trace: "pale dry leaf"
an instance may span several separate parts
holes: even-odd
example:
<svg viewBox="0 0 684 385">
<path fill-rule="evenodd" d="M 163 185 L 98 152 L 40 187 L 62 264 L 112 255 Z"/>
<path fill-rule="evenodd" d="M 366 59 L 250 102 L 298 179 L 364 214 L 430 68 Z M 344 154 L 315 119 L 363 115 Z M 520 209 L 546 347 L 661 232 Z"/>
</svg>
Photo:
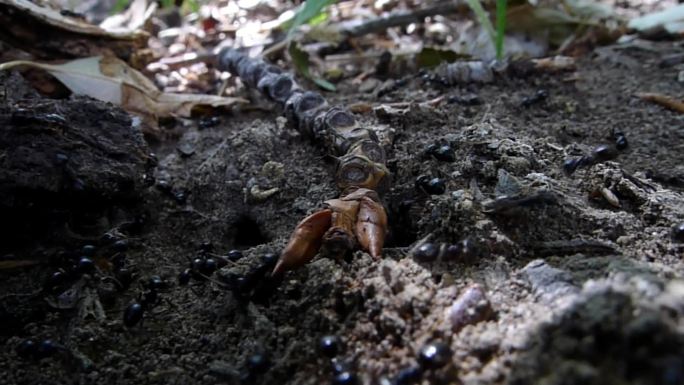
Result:
<svg viewBox="0 0 684 385">
<path fill-rule="evenodd" d="M 684 3 L 676 6 L 663 10 L 647 14 L 638 18 L 633 19 L 628 22 L 628 27 L 643 33 L 653 32 L 659 30 L 663 30 L 674 35 L 684 33 Z"/>
<path fill-rule="evenodd" d="M 101 36 L 115 39 L 132 40 L 143 38 L 149 36 L 146 32 L 138 30 L 121 30 L 109 31 L 80 19 L 64 16 L 57 10 L 46 7 L 42 7 L 27 0 L 0 0 L 0 4 L 4 4 L 17 10 L 22 13 L 27 14 L 49 25 L 65 30 L 81 34 L 96 36 Z"/>
<path fill-rule="evenodd" d="M 45 70 L 60 81 L 75 94 L 86 95 L 107 102 L 119 105 L 126 110 L 143 116 L 155 118 L 173 116 L 189 117 L 194 107 L 204 106 L 216 108 L 221 107 L 227 107 L 248 102 L 241 98 L 225 97 L 202 94 L 173 94 L 161 92 L 148 78 L 119 59 L 111 56 L 103 57 L 98 56 L 74 60 L 66 63 L 57 65 L 26 61 L 16 61 L 0 64 L 0 70 L 4 70 L 19 67 L 30 67 Z"/>
<path fill-rule="evenodd" d="M 143 28 L 145 24 L 158 8 L 158 4 L 152 1 L 149 5 L 147 0 L 133 0 L 126 11 L 122 13 L 111 15 L 99 24 L 100 28 L 112 32 L 131 32 Z"/>
</svg>

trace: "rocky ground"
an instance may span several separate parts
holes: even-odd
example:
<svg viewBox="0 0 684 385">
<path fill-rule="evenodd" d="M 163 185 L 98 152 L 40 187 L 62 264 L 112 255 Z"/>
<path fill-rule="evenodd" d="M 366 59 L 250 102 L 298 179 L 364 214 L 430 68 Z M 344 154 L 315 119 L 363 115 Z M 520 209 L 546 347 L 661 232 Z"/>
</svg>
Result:
<svg viewBox="0 0 684 385">
<path fill-rule="evenodd" d="M 169 128 L 171 140 L 146 144 L 135 120 L 113 106 L 81 98 L 49 100 L 32 93 L 17 75 L 2 75 L 0 106 L 0 179 L 3 269 L 0 307 L 2 384 L 56 384 L 87 383 L 187 384 L 206 383 L 312 384 L 333 382 L 336 370 L 353 374 L 363 384 L 684 384 L 684 235 L 672 229 L 684 221 L 684 116 L 634 97 L 639 91 L 681 95 L 680 67 L 663 65 L 662 58 L 682 50 L 681 44 L 638 41 L 600 48 L 579 61 L 577 72 L 502 79 L 493 84 L 444 87 L 407 75 L 405 84 L 379 96 L 372 87 L 341 86 L 342 92 L 325 96 L 337 103 L 371 105 L 357 116 L 370 124 L 388 124 L 397 132 L 388 164 L 394 179 L 384 199 L 392 226 L 382 261 L 359 252 L 342 261 L 321 258 L 277 281 L 263 277 L 271 253 L 279 253 L 297 222 L 337 194 L 332 177 L 335 163 L 321 148 L 289 128 L 275 107 L 242 90 L 259 108 Z M 186 286 L 177 277 L 196 257 L 234 256 L 208 280 L 196 274 Z M 454 260 L 431 261 L 411 248 L 428 235 L 430 242 L 470 246 Z M 602 143 L 616 153 L 570 174 L 563 170 L 564 161 L 590 155 Z M 447 191 L 432 196 L 414 183 L 420 175 L 442 178 Z M 124 326 L 124 310 L 135 300 L 147 303 L 142 322 Z M 426 151 L 429 144 L 450 145 L 456 160 L 440 161 Z M 337 335 L 336 349 L 318 347 L 321 336 Z M 615 151 L 615 133 L 623 133 L 629 146 Z M 549 95 L 534 103 L 522 103 L 541 89 Z M 420 103 L 441 96 L 445 99 L 437 105 Z M 26 339 L 34 339 L 40 349 L 26 348 Z M 88 254 L 95 267 L 78 260 Z M 335 383 L 353 383 L 339 375 Z"/>
</svg>

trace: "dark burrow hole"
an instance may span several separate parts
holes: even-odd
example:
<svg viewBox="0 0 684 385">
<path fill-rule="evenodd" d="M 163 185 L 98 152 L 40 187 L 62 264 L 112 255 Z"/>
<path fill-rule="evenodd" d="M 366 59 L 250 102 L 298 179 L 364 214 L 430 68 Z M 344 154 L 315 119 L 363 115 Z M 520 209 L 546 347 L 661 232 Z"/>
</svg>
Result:
<svg viewBox="0 0 684 385">
<path fill-rule="evenodd" d="M 255 246 L 269 242 L 270 240 L 262 231 L 259 223 L 248 215 L 242 215 L 232 225 L 235 230 L 233 242 L 234 247 L 240 249 Z"/>
<path fill-rule="evenodd" d="M 418 235 L 417 229 L 415 227 L 415 222 L 417 218 L 416 210 L 417 204 L 413 199 L 404 199 L 400 200 L 393 200 L 386 206 L 389 225 L 389 230 L 384 247 L 388 248 L 395 247 L 407 247 L 416 242 Z"/>
</svg>

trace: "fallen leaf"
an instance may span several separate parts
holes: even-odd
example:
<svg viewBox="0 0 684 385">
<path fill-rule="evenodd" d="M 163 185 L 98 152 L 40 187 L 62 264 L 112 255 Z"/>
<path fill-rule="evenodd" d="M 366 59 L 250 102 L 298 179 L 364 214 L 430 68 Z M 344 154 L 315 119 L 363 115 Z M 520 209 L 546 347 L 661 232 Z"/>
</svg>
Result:
<svg viewBox="0 0 684 385">
<path fill-rule="evenodd" d="M 109 16 L 99 24 L 99 27 L 109 32 L 132 33 L 139 29 L 142 29 L 144 25 L 156 10 L 159 7 L 155 1 L 148 5 L 148 0 L 133 0 L 125 12 Z"/>
<path fill-rule="evenodd" d="M 313 76 L 310 71 L 309 54 L 300 48 L 297 43 L 292 42 L 289 46 L 288 51 L 292 59 L 293 64 L 298 73 L 311 80 L 317 85 L 322 88 L 329 91 L 336 91 L 336 88 L 333 84 L 322 78 Z"/>
<path fill-rule="evenodd" d="M 680 101 L 668 96 L 663 94 L 653 93 L 637 93 L 636 96 L 644 100 L 653 102 L 675 111 L 682 113 L 684 113 L 684 102 Z"/>
<path fill-rule="evenodd" d="M 633 19 L 629 21 L 628 26 L 630 28 L 646 34 L 657 32 L 659 30 L 663 30 L 673 35 L 684 33 L 684 3 L 676 6 L 663 10 L 647 14 L 638 18 Z"/>
<path fill-rule="evenodd" d="M 49 64 L 27 61 L 14 61 L 0 64 L 0 71 L 18 67 L 27 67 L 45 70 L 60 81 L 75 94 L 86 95 L 99 100 L 119 105 L 127 111 L 146 117 L 156 118 L 174 116 L 189 117 L 195 107 L 227 107 L 240 103 L 247 103 L 245 99 L 201 94 L 174 94 L 161 92 L 148 78 L 119 59 L 110 56 L 102 57 L 98 56 L 74 60 L 60 65 Z"/>
<path fill-rule="evenodd" d="M 0 261 L 0 270 L 5 270 L 18 268 L 36 265 L 40 262 L 33 260 L 9 260 L 7 261 Z"/>
<path fill-rule="evenodd" d="M 435 67 L 444 62 L 449 63 L 455 62 L 457 60 L 471 58 L 467 55 L 458 53 L 452 50 L 429 47 L 424 47 L 416 56 L 416 63 L 419 68 L 430 68 Z"/>
<path fill-rule="evenodd" d="M 46 7 L 42 7 L 28 0 L 0 0 L 0 4 L 4 4 L 17 10 L 21 13 L 34 17 L 44 23 L 64 30 L 86 35 L 101 36 L 112 38 L 132 40 L 148 36 L 147 32 L 136 30 L 117 30 L 109 31 L 105 29 L 89 23 L 81 19 L 62 15 L 59 10 Z"/>
</svg>

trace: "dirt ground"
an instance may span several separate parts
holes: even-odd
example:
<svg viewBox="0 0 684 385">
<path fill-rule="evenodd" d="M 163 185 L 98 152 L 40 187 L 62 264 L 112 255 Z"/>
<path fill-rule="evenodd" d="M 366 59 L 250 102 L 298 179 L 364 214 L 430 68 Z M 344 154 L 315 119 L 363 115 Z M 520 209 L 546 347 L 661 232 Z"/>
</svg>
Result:
<svg viewBox="0 0 684 385">
<path fill-rule="evenodd" d="M 338 357 L 363 384 L 409 384 L 397 374 L 418 364 L 419 349 L 431 342 L 445 343 L 453 353 L 444 366 L 427 367 L 413 384 L 684 384 L 684 244 L 673 239 L 672 227 L 684 221 L 684 116 L 635 97 L 638 91 L 682 95 L 681 67 L 659 65 L 664 56 L 682 51 L 681 43 L 638 41 L 600 48 L 578 62 L 578 72 L 503 79 L 489 85 L 439 87 L 407 74 L 407 84 L 381 96 L 344 82 L 339 93 L 325 96 L 335 103 L 348 104 L 363 101 L 377 107 L 386 103 L 417 102 L 358 115 L 364 122 L 389 125 L 397 131 L 388 162 L 393 184 L 383 198 L 392 226 L 382 261 L 359 251 L 346 260 L 317 259 L 281 280 L 246 289 L 234 283 L 269 253 L 279 253 L 297 222 L 338 194 L 333 182 L 334 163 L 321 148 L 288 127 L 276 108 L 246 92 L 262 108 L 220 116 L 218 125 L 197 121 L 173 129 L 178 139 L 146 144 L 136 122 L 115 107 L 84 99 L 48 100 L 31 93 L 17 76 L 2 76 L 0 119 L 3 242 L 0 246 L 2 261 L 31 260 L 39 264 L 0 271 L 0 364 L 5 384 L 238 384 L 330 384 L 335 366 L 317 348 L 322 335 L 337 335 L 341 341 Z M 410 256 L 411 245 L 431 233 L 433 241 L 455 244 L 467 238 L 477 246 L 471 261 L 419 262 Z M 231 249 L 243 250 L 245 257 L 220 269 L 210 281 L 194 279 L 186 286 L 178 284 L 178 275 L 201 253 L 224 255 Z M 612 131 L 624 133 L 630 145 L 617 158 L 566 174 L 562 167 L 565 159 L 590 154 L 598 144 L 613 144 Z M 94 244 L 96 269 L 55 290 L 45 290 L 45 280 L 80 256 L 86 244 Z M 162 277 L 157 304 L 145 310 L 143 322 L 131 328 L 123 324 L 124 309 L 144 291 L 144 284 L 153 275 Z M 462 291 L 474 283 L 480 284 L 494 312 L 486 315 L 478 305 L 465 310 L 478 312 L 463 326 L 463 314 L 450 310 Z M 21 358 L 16 349 L 26 338 L 55 340 L 59 352 L 45 359 Z M 511 190 L 524 197 L 550 191 L 551 198 L 508 210 L 496 210 L 492 199 Z M 430 196 L 414 186 L 420 174 L 443 178 L 447 192 Z M 456 162 L 440 162 L 425 152 L 432 143 L 448 144 L 455 150 Z M 245 376 L 248 357 L 259 353 L 270 362 L 253 375 Z M 123 267 L 134 273 L 133 283 L 127 289 L 111 278 Z M 549 97 L 527 107 L 520 103 L 543 88 Z M 32 109 L 38 118 L 16 113 L 17 103 Z M 418 103 L 442 95 L 447 98 L 436 107 Z M 481 102 L 470 106 L 459 100 L 474 93 Z M 274 194 L 253 194 L 276 188 Z"/>
</svg>

